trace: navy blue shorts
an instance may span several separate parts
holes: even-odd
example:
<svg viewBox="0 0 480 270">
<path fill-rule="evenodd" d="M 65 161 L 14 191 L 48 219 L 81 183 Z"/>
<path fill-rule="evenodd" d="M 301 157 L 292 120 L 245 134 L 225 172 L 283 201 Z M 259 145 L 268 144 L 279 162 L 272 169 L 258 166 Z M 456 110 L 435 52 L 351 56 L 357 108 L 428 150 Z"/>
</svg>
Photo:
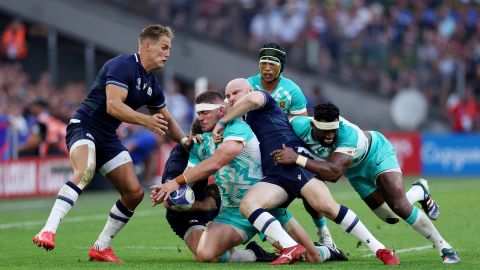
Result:
<svg viewBox="0 0 480 270">
<path fill-rule="evenodd" d="M 277 185 L 283 188 L 288 194 L 288 198 L 286 202 L 278 207 L 287 208 L 290 203 L 296 198 L 301 198 L 300 192 L 304 185 L 310 180 L 315 177 L 316 174 L 306 169 L 295 164 L 287 165 L 282 164 L 274 165 L 272 155 L 271 160 L 270 168 L 267 167 L 265 171 L 264 169 L 265 178 L 260 181 L 265 182 Z M 294 147 L 297 153 L 301 154 L 309 158 L 313 159 L 313 155 L 309 151 L 302 147 Z"/>
<path fill-rule="evenodd" d="M 196 226 L 205 226 L 206 228 L 207 223 L 214 219 L 218 214 L 220 207 L 217 207 L 217 209 L 211 211 L 205 212 L 180 212 L 171 210 L 167 210 L 166 214 L 166 218 L 172 229 L 181 239 L 185 240 L 184 238 L 186 233 L 191 227 Z"/>
<path fill-rule="evenodd" d="M 132 160 L 126 148 L 121 143 L 116 133 L 110 133 L 98 131 L 82 123 L 71 123 L 67 126 L 66 133 L 66 142 L 68 150 L 70 151 L 72 146 L 79 140 L 89 140 L 95 144 L 96 162 L 96 171 L 105 175 L 112 170 L 122 164 Z"/>
</svg>

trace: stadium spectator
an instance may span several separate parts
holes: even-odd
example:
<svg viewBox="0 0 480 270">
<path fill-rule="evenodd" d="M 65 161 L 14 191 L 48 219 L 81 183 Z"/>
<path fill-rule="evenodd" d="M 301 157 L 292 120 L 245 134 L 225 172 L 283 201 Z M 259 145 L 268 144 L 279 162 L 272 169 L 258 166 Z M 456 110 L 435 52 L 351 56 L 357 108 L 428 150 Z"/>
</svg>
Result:
<svg viewBox="0 0 480 270">
<path fill-rule="evenodd" d="M 26 27 L 23 23 L 19 18 L 15 18 L 5 29 L 2 34 L 1 49 L 2 55 L 5 60 L 12 63 L 20 64 L 26 59 L 27 55 L 27 31 Z"/>
<path fill-rule="evenodd" d="M 111 242 L 114 237 L 126 224 L 143 198 L 143 190 L 135 174 L 133 164 L 130 156 L 118 138 L 116 131 L 121 122 L 142 125 L 159 135 L 166 135 L 187 148 L 193 141 L 186 137 L 165 105 L 165 97 L 156 77 L 154 71 L 164 67 L 170 55 L 173 33 L 170 28 L 160 25 L 148 25 L 140 32 L 138 42 L 138 53 L 120 55 L 106 62 L 100 71 L 91 91 L 71 120 L 67 128 L 67 143 L 74 172 L 72 178 L 61 188 L 45 225 L 38 234 L 34 236 L 33 243 L 50 251 L 55 247 L 55 235 L 61 221 L 75 203 L 81 193 L 90 183 L 95 172 L 100 172 L 110 180 L 120 193 L 120 198 L 111 209 L 106 225 L 89 252 L 90 260 L 110 262 L 122 262 L 114 253 L 111 247 Z M 134 111 L 143 105 L 147 105 L 151 115 Z"/>
<path fill-rule="evenodd" d="M 451 124 L 452 130 L 456 132 L 470 132 L 477 131 L 479 127 L 480 111 L 480 106 L 478 101 L 474 95 L 473 89 L 469 86 L 460 96 L 458 93 L 454 93 L 448 98 L 446 111 Z"/>
<path fill-rule="evenodd" d="M 179 81 L 174 80 L 171 85 L 167 90 L 165 94 L 167 106 L 173 116 L 179 123 L 181 127 L 184 132 L 188 132 L 190 124 L 191 124 L 193 116 L 193 107 L 185 95 L 182 94 L 181 88 L 182 86 Z"/>
<path fill-rule="evenodd" d="M 29 107 L 29 111 L 38 123 L 45 125 L 46 129 L 46 137 L 45 139 L 47 144 L 44 150 L 46 152 L 41 156 L 48 155 L 64 155 L 68 154 L 65 141 L 66 131 L 66 125 L 62 122 L 49 114 L 48 111 L 48 102 L 43 99 L 36 99 Z"/>
<path fill-rule="evenodd" d="M 279 1 L 275 0 L 259 1 L 253 5 L 246 0 L 241 3 L 251 8 L 238 8 L 239 15 L 228 17 L 234 22 L 224 25 L 224 32 L 235 32 L 236 48 L 253 51 L 261 44 L 268 41 L 277 41 L 290 48 L 292 44 L 290 37 L 296 37 L 290 57 L 290 63 L 298 68 L 322 75 L 329 75 L 357 88 L 361 87 L 380 94 L 387 98 L 391 97 L 399 90 L 413 85 L 424 92 L 428 99 L 436 103 L 434 112 L 444 108 L 449 94 L 457 90 L 457 84 L 468 78 L 470 82 L 479 58 L 480 34 L 480 10 L 475 1 L 454 2 L 450 1 L 366 1 L 362 0 L 348 1 L 313 1 L 299 0 Z M 215 35 L 210 37 L 232 45 L 231 35 Z M 204 21 L 204 16 L 197 16 L 192 12 L 189 16 L 190 25 L 195 25 L 199 21 Z M 228 10 L 238 6 L 237 1 L 222 3 L 223 8 Z M 283 26 L 282 18 L 291 19 L 296 22 Z M 156 1 L 148 1 L 147 5 L 157 6 Z M 301 18 L 306 21 L 301 23 L 294 18 Z M 203 1 L 198 1 L 195 5 L 202 5 Z M 238 31 L 239 25 L 245 28 Z M 477 90 L 476 95 L 477 100 L 479 95 Z"/>
<path fill-rule="evenodd" d="M 150 186 L 155 177 L 157 161 L 157 150 L 160 144 L 160 137 L 145 128 L 131 125 L 128 129 L 130 133 L 122 142 L 130 154 L 137 176 L 144 186 Z"/>
</svg>

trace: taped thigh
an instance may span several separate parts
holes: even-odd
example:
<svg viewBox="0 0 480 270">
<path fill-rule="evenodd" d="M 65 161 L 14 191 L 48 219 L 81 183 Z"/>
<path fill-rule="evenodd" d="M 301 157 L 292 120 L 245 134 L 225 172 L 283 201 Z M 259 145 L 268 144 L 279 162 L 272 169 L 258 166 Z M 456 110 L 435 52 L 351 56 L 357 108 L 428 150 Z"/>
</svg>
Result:
<svg viewBox="0 0 480 270">
<path fill-rule="evenodd" d="M 373 211 L 379 218 L 386 222 L 390 224 L 394 224 L 398 222 L 400 219 L 400 217 L 393 212 L 386 202 L 382 202 L 384 203 L 374 210 Z"/>
<path fill-rule="evenodd" d="M 99 170 L 100 173 L 104 176 L 105 176 L 110 172 L 120 166 L 124 164 L 132 161 L 130 154 L 126 151 L 122 151 L 116 156 L 104 164 Z"/>
<path fill-rule="evenodd" d="M 86 139 L 82 139 L 75 142 L 70 149 L 70 156 L 74 149 L 78 147 L 83 145 L 87 145 L 88 149 L 87 156 L 87 163 L 86 168 L 78 186 L 83 190 L 91 181 L 93 177 L 95 172 L 96 152 L 95 144 L 90 140 Z"/>
</svg>

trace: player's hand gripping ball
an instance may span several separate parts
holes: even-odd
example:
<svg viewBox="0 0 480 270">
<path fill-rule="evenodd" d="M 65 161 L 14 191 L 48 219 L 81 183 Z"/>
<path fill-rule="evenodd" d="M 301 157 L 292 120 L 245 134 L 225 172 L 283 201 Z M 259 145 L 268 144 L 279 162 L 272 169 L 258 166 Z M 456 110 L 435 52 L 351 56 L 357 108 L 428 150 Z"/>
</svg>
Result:
<svg viewBox="0 0 480 270">
<path fill-rule="evenodd" d="M 168 206 L 169 204 L 170 209 L 177 211 L 185 211 L 191 208 L 193 204 L 195 201 L 195 195 L 191 187 L 185 184 L 186 185 L 181 185 L 178 189 L 170 194 L 167 200 Z"/>
</svg>

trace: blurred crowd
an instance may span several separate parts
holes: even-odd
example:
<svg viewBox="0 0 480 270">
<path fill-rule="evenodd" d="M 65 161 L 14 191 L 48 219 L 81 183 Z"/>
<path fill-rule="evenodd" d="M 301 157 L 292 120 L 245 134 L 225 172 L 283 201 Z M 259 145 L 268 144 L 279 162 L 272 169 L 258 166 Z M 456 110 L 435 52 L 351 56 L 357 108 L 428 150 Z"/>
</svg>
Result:
<svg viewBox="0 0 480 270">
<path fill-rule="evenodd" d="M 417 1 L 409 0 L 390 1 L 356 0 L 268 0 L 262 1 L 244 0 L 104 0 L 104 2 L 118 6 L 173 26 L 178 31 L 187 32 L 199 38 L 212 39 L 227 47 L 256 55 L 256 50 L 265 42 L 277 41 L 288 50 L 288 65 L 307 72 L 337 79 L 342 83 L 389 98 L 404 89 L 417 89 L 423 93 L 431 105 L 435 103 L 438 110 L 451 124 L 452 130 L 460 132 L 479 131 L 480 61 L 480 1 L 456 0 Z M 15 19 L 2 30 L 0 73 L 0 157 L 12 156 L 2 142 L 14 131 L 18 139 L 14 143 L 20 156 L 36 155 L 65 154 L 64 137 L 65 125 L 87 93 L 87 86 L 82 82 L 70 82 L 60 86 L 54 85 L 48 72 L 44 72 L 39 78 L 33 81 L 22 66 L 28 55 L 28 33 L 26 25 L 19 19 Z M 194 116 L 193 107 L 194 92 L 191 84 L 174 81 L 164 83 L 168 106 L 186 132 Z M 326 100 L 320 85 L 314 89 L 304 89 L 308 100 Z"/>
<path fill-rule="evenodd" d="M 430 103 L 447 119 L 451 119 L 454 130 L 461 131 L 478 130 L 478 100 L 480 93 L 480 2 L 472 0 L 428 0 L 424 1 L 406 0 L 268 0 L 261 1 L 248 0 L 103 0 L 134 12 L 172 25 L 177 29 L 188 32 L 200 38 L 208 38 L 218 41 L 226 46 L 253 53 L 265 42 L 277 41 L 288 50 L 288 64 L 310 73 L 331 77 L 349 86 L 358 87 L 375 94 L 390 98 L 403 89 L 417 89 L 422 92 Z M 462 104 L 469 104 L 469 109 L 460 109 Z M 458 122 L 472 123 L 458 126 Z"/>
</svg>

